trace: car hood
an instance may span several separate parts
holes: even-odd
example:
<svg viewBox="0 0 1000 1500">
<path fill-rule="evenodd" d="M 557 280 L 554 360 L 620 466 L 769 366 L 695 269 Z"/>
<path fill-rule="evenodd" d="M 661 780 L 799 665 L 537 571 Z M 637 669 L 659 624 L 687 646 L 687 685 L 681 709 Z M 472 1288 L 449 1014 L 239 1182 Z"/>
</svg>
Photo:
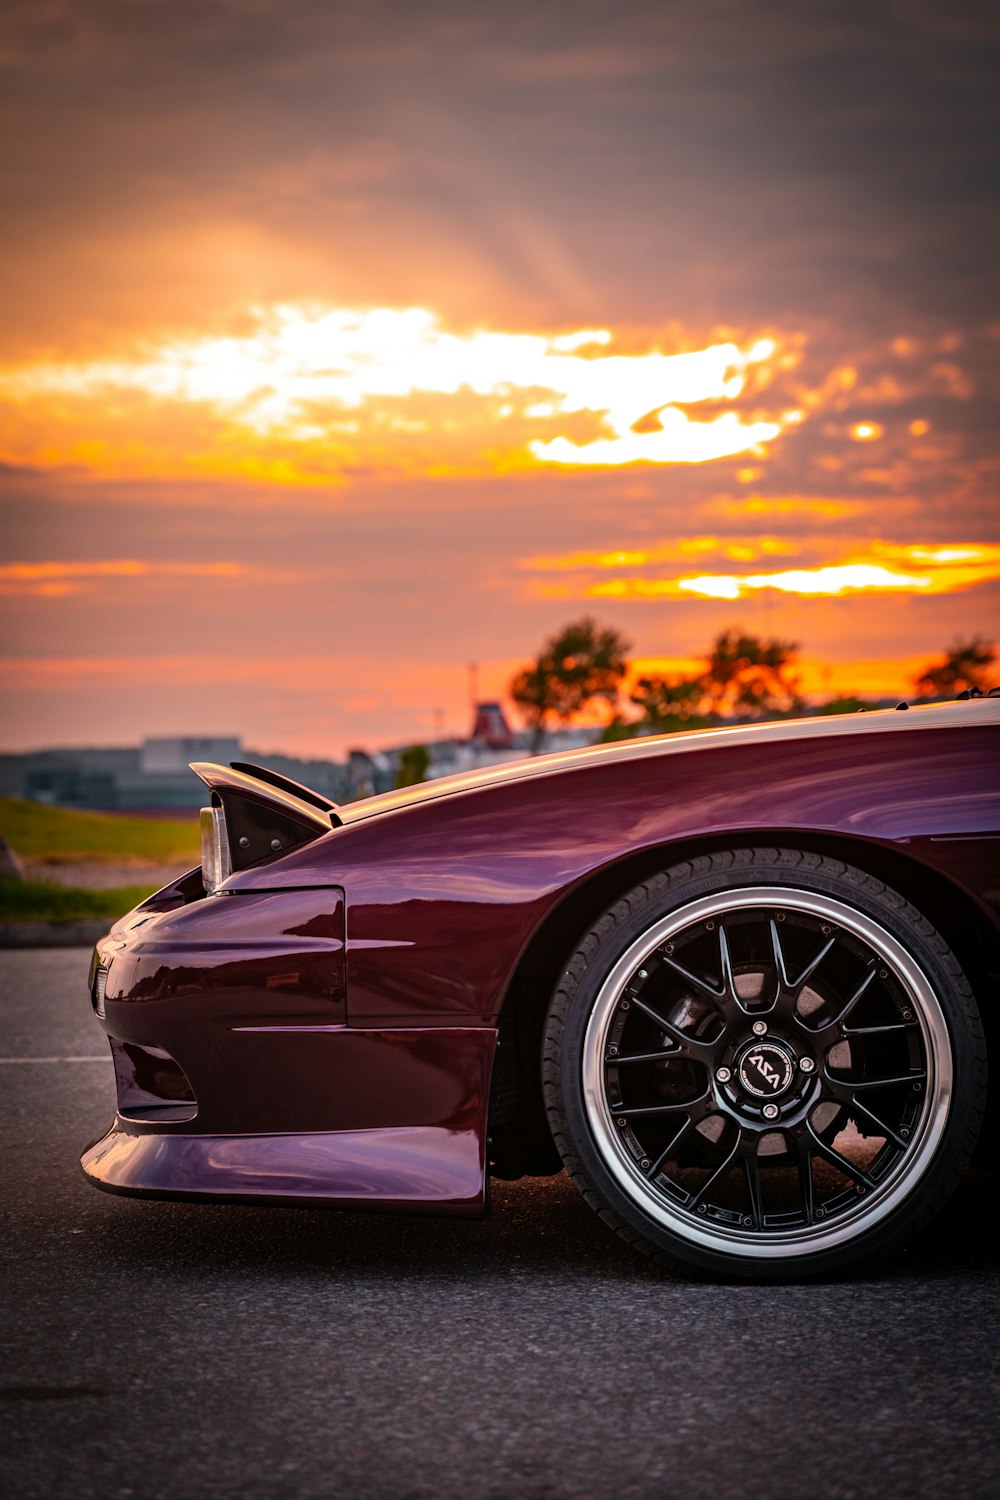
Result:
<svg viewBox="0 0 1000 1500">
<path fill-rule="evenodd" d="M 452 797 L 480 788 L 533 777 L 556 776 L 592 765 L 656 756 L 701 752 L 748 742 L 766 742 L 847 735 L 856 736 L 917 729 L 943 729 L 1000 722 L 1000 699 L 984 699 L 922 706 L 904 711 L 891 709 L 832 716 L 820 716 L 690 731 L 610 743 L 506 762 L 426 782 L 414 787 L 381 794 L 337 808 L 341 821 L 348 825 L 428 801 Z"/>
</svg>

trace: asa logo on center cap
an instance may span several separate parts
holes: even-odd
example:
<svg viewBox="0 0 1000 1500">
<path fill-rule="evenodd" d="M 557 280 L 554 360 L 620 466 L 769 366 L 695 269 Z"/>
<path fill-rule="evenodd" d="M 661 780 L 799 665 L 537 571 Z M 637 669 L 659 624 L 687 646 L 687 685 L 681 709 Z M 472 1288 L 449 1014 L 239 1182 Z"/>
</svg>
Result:
<svg viewBox="0 0 1000 1500">
<path fill-rule="evenodd" d="M 794 1071 L 792 1059 L 782 1047 L 770 1042 L 762 1042 L 754 1045 L 743 1055 L 738 1067 L 738 1076 L 743 1087 L 750 1093 L 758 1097 L 774 1097 L 783 1092 L 791 1083 Z"/>
</svg>

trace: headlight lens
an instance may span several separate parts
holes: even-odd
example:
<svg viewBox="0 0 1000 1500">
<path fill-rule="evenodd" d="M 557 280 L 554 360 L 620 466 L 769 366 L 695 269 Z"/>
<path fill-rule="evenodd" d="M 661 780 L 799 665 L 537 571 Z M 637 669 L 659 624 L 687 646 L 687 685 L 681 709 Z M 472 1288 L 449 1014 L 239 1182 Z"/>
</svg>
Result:
<svg viewBox="0 0 1000 1500">
<path fill-rule="evenodd" d="M 215 893 L 232 872 L 231 859 L 226 827 L 224 810 L 220 807 L 201 808 L 200 817 L 201 851 L 203 883 L 208 894 Z"/>
<path fill-rule="evenodd" d="M 108 974 L 108 968 L 98 967 L 95 973 L 91 992 L 93 1007 L 98 1018 L 105 1019 L 106 1015 L 105 1003 Z"/>
</svg>

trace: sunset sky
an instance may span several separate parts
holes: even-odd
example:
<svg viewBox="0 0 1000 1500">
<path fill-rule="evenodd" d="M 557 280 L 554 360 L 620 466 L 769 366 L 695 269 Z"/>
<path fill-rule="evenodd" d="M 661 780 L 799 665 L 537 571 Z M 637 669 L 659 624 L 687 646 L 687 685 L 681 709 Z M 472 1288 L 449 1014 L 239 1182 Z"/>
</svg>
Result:
<svg viewBox="0 0 1000 1500">
<path fill-rule="evenodd" d="M 585 612 L 625 632 L 641 671 L 685 669 L 727 625 L 800 643 L 803 686 L 814 695 L 907 693 L 913 673 L 958 637 L 1000 635 L 999 27 L 996 6 L 926 0 L 854 3 L 459 0 L 14 0 L 0 19 L 0 749 L 136 742 L 148 734 L 239 734 L 251 748 L 323 756 L 468 730 L 471 662 L 481 696 L 496 696 L 547 635 Z"/>
</svg>

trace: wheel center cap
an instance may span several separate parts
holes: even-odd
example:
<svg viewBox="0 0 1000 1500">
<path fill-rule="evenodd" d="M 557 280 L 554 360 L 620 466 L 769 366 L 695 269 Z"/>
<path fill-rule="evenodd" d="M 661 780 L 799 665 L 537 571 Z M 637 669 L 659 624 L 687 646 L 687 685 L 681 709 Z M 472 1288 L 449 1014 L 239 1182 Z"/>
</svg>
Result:
<svg viewBox="0 0 1000 1500">
<path fill-rule="evenodd" d="M 754 1042 L 742 1054 L 737 1063 L 736 1071 L 740 1084 L 745 1091 L 754 1097 L 771 1100 L 786 1092 L 793 1080 L 795 1071 L 794 1060 L 789 1050 L 783 1045 L 771 1040 Z"/>
</svg>

